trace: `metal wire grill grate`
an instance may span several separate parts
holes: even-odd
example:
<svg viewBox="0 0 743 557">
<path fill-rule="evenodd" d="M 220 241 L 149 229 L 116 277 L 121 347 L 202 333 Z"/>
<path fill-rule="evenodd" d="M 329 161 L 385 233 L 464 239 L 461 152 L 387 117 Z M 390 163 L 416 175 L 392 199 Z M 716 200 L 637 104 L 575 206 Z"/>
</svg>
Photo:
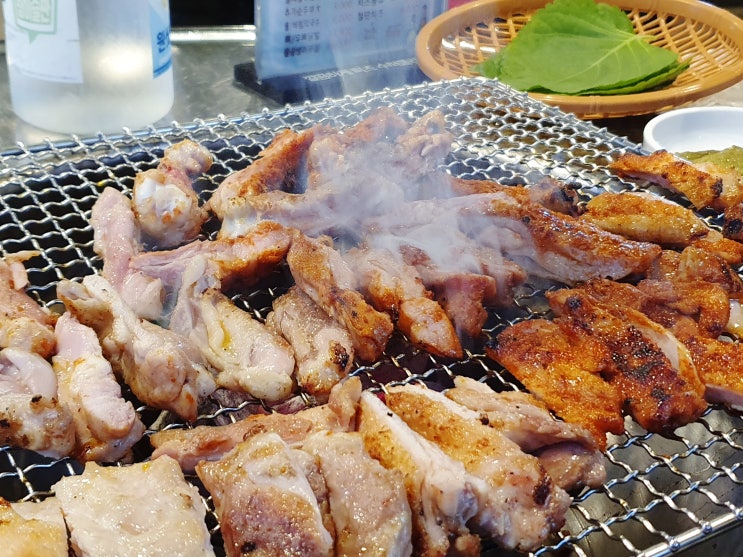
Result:
<svg viewBox="0 0 743 557">
<path fill-rule="evenodd" d="M 45 306 L 61 310 L 54 287 L 61 278 L 78 278 L 100 269 L 87 219 L 100 191 L 110 185 L 129 193 L 136 172 L 155 166 L 165 147 L 187 138 L 207 146 L 215 156 L 215 164 L 196 186 L 205 199 L 229 173 L 248 165 L 279 129 L 305 128 L 319 122 L 337 126 L 353 125 L 378 106 L 393 106 L 410 120 L 436 109 L 442 110 L 456 139 L 446 170 L 466 178 L 495 179 L 505 184 L 534 183 L 548 175 L 574 185 L 584 200 L 603 191 L 616 191 L 632 187 L 612 176 L 606 167 L 614 155 L 637 145 L 499 85 L 479 80 L 459 80 L 388 91 L 231 119 L 223 118 L 172 128 L 16 149 L 0 155 L 0 251 L 3 255 L 31 249 L 40 253 L 27 262 L 32 294 Z M 606 455 L 608 478 L 604 487 L 579 494 L 571 507 L 565 528 L 535 555 L 666 555 L 726 529 L 743 518 L 743 419 L 720 408 L 710 408 L 700 420 L 677 430 L 673 437 L 648 434 L 628 418 L 626 434 L 611 438 Z M 443 361 L 411 348 L 401 336 L 393 336 L 384 357 L 373 365 L 355 368 L 367 388 L 378 389 L 389 383 L 422 382 L 429 385 L 449 386 L 455 374 L 484 379 L 496 390 L 519 389 L 517 381 L 484 355 L 482 342 L 468 347 L 461 361 Z M 34 500 L 50 495 L 51 486 L 62 476 L 79 473 L 83 467 L 72 460 L 50 460 L 25 450 L 0 447 L 0 495 L 10 500 Z M 548 313 L 543 294 L 549 284 L 528 284 L 519 290 L 512 308 L 488 315 L 483 343 L 513 322 Z M 236 295 L 235 303 L 264 319 L 274 299 L 288 288 L 288 275 L 280 270 L 254 290 Z M 199 424 L 221 424 L 267 408 L 259 401 L 214 397 L 202 411 Z M 165 413 L 138 406 L 149 432 L 159 429 L 186 426 Z M 207 518 L 216 545 L 220 544 L 219 527 L 213 511 Z M 149 457 L 149 445 L 146 438 L 134 449 L 137 460 Z"/>
</svg>

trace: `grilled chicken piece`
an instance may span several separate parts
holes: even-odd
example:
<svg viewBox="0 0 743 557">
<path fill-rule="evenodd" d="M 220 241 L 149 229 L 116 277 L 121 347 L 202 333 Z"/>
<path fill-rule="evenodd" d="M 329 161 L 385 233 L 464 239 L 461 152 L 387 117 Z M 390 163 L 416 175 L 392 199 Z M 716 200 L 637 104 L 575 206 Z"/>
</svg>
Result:
<svg viewBox="0 0 743 557">
<path fill-rule="evenodd" d="M 93 206 L 90 221 L 94 235 L 93 249 L 103 260 L 102 274 L 117 291 L 127 305 L 139 316 L 145 319 L 156 320 L 161 317 L 164 298 L 163 286 L 160 280 L 144 274 L 138 270 L 131 267 L 132 260 L 142 249 L 139 229 L 130 199 L 119 191 L 111 187 L 106 187 Z"/>
<path fill-rule="evenodd" d="M 572 423 L 556 420 L 544 404 L 531 394 L 519 392 L 506 392 L 496 393 L 485 384 L 464 376 L 454 377 L 455 387 L 443 393 L 450 399 L 487 417 L 487 424 L 515 443 L 525 452 L 536 456 L 556 485 L 568 492 L 585 486 L 596 488 L 604 482 L 606 475 L 603 455 L 599 449 L 595 438 L 587 429 Z"/>
<path fill-rule="evenodd" d="M 449 456 L 462 463 L 467 472 L 485 481 L 486 486 L 476 490 L 479 509 L 470 522 L 475 531 L 489 535 L 500 545 L 508 549 L 529 550 L 543 545 L 548 536 L 564 524 L 566 512 L 571 500 L 567 493 L 555 485 L 536 458 L 521 451 L 518 445 L 493 428 L 481 422 L 481 415 L 451 400 L 440 393 L 418 386 L 392 387 L 386 395 L 386 405 L 411 428 L 430 442 L 435 443 Z"/>
<path fill-rule="evenodd" d="M 740 344 L 697 336 L 687 335 L 683 340 L 695 362 L 698 373 L 706 388 L 704 397 L 711 403 L 721 403 L 737 411 L 743 410 L 743 377 L 740 372 L 743 367 L 743 348 Z"/>
<path fill-rule="evenodd" d="M 336 431 L 349 431 L 354 429 L 357 404 L 361 393 L 361 381 L 356 377 L 350 377 L 333 388 L 328 403 L 291 414 L 274 413 L 262 415 L 252 415 L 240 421 L 221 426 L 198 426 L 192 429 L 175 429 L 159 431 L 150 436 L 150 441 L 154 448 L 153 458 L 165 454 L 177 460 L 185 471 L 193 471 L 197 463 L 203 460 L 215 461 L 219 459 L 242 441 L 262 432 L 275 432 L 288 443 L 300 442 L 314 432 L 327 430 Z"/>
<path fill-rule="evenodd" d="M 702 281 L 719 285 L 726 291 L 731 298 L 740 298 L 743 294 L 743 280 L 722 257 L 696 247 L 690 246 L 679 252 L 664 250 L 661 255 L 648 270 L 645 277 L 649 279 L 676 281 Z"/>
<path fill-rule="evenodd" d="M 308 480 L 286 443 L 276 433 L 261 433 L 241 443 L 217 462 L 201 462 L 196 467 L 197 473 L 214 500 L 227 556 L 241 557 L 247 554 L 272 555 L 333 556 L 333 538 L 324 526 L 322 514 Z"/>
<path fill-rule="evenodd" d="M 475 556 L 480 554 L 480 542 L 478 537 L 469 532 L 466 523 L 478 513 L 478 494 L 487 488 L 484 481 L 468 473 L 462 463 L 449 457 L 435 444 L 417 434 L 372 393 L 365 391 L 360 398 L 358 431 L 362 434 L 367 451 L 386 468 L 398 470 L 403 474 L 405 488 L 412 513 L 413 551 L 416 556 L 432 556 L 443 557 L 450 554 Z"/>
<path fill-rule="evenodd" d="M 295 377 L 302 390 L 322 402 L 326 401 L 332 388 L 350 372 L 354 359 L 354 350 L 349 333 L 297 287 L 293 286 L 285 294 L 274 300 L 271 313 L 266 317 L 266 326 L 277 334 L 282 335 L 292 347 L 296 363 Z"/>
<path fill-rule="evenodd" d="M 121 389 L 115 378 L 110 364 L 103 356 L 98 338 L 92 329 L 79 323 L 71 314 L 65 313 L 58 319 L 55 330 L 57 349 L 52 361 L 58 379 L 59 403 L 70 410 L 73 420 L 75 432 L 75 448 L 72 455 L 80 461 L 114 462 L 124 458 L 144 433 L 145 428 L 131 403 L 122 398 Z"/>
<path fill-rule="evenodd" d="M 343 257 L 357 275 L 361 290 L 376 309 L 388 313 L 401 331 L 416 345 L 431 353 L 445 357 L 458 358 L 462 357 L 462 348 L 454 326 L 440 305 L 432 299 L 434 295 L 426 289 L 415 267 L 407 265 L 387 250 L 354 248 L 345 253 Z"/>
<path fill-rule="evenodd" d="M 556 213 L 508 192 L 508 187 L 502 191 L 489 194 L 477 194 L 441 200 L 427 200 L 408 203 L 383 216 L 368 220 L 364 225 L 371 234 L 392 229 L 399 236 L 426 224 L 449 230 L 459 230 L 476 241 L 481 246 L 495 250 L 505 258 L 517 264 L 530 274 L 554 279 L 567 283 L 586 280 L 599 276 L 617 278 L 644 271 L 660 254 L 661 248 L 655 244 L 632 241 L 605 231 L 585 221 Z"/>
<path fill-rule="evenodd" d="M 285 187 L 289 189 L 295 189 L 294 181 L 301 180 L 301 164 L 307 155 L 307 151 L 314 138 L 314 129 L 297 132 L 287 129 L 277 135 L 253 163 L 241 170 L 228 175 L 209 199 L 208 206 L 220 220 L 228 218 L 233 209 L 233 203 L 242 199 Z"/>
<path fill-rule="evenodd" d="M 664 150 L 659 150 L 649 155 L 640 155 L 633 153 L 625 153 L 610 163 L 609 168 L 621 177 L 637 178 L 665 188 L 675 193 L 683 194 L 698 210 L 707 207 L 723 208 L 723 183 L 721 178 L 700 170 L 692 164 L 685 161 Z"/>
<path fill-rule="evenodd" d="M 292 231 L 274 222 L 266 221 L 258 224 L 245 235 L 233 239 L 197 240 L 173 250 L 142 253 L 132 259 L 132 268 L 150 277 L 155 277 L 172 290 L 177 290 L 180 286 L 183 274 L 190 260 L 200 256 L 206 257 L 215 270 L 214 280 L 219 281 L 224 289 L 240 286 L 249 286 L 274 269 L 285 257 L 292 240 Z"/>
<path fill-rule="evenodd" d="M 138 173 L 135 178 L 132 195 L 133 209 L 141 230 L 158 248 L 170 248 L 195 239 L 200 232 L 203 224 L 208 219 L 208 211 L 199 205 L 199 198 L 193 188 L 192 180 L 209 170 L 213 158 L 207 149 L 190 140 L 186 139 L 166 149 L 157 168 Z"/>
<path fill-rule="evenodd" d="M 743 259 L 743 244 L 725 238 L 720 232 L 709 227 L 689 209 L 651 193 L 622 192 L 624 193 L 604 193 L 593 198 L 586 204 L 586 212 L 580 217 L 608 231 L 633 240 L 651 242 L 670 248 L 680 248 L 688 246 L 696 246 L 724 258 L 730 264 L 740 263 Z"/>
<path fill-rule="evenodd" d="M 376 361 L 382 353 L 393 330 L 392 322 L 389 316 L 376 310 L 365 301 L 360 293 L 356 291 L 357 281 L 353 272 L 343 260 L 339 252 L 318 240 L 310 238 L 300 233 L 296 235 L 287 255 L 287 262 L 297 285 L 301 289 L 319 306 L 349 331 L 357 355 L 364 361 Z"/>
<path fill-rule="evenodd" d="M 71 545 L 76 554 L 93 556 L 114 555 L 122 557 L 147 555 L 164 557 L 174 555 L 209 556 L 214 555 L 205 521 L 206 509 L 197 488 L 186 481 L 177 463 L 167 456 L 122 467 L 104 467 L 88 462 L 82 475 L 64 477 L 53 486 L 70 532 Z"/>
<path fill-rule="evenodd" d="M 208 279 L 215 273 L 209 270 L 209 261 L 203 256 L 197 256 L 190 260 L 184 273 L 176 305 L 171 316 L 169 328 L 191 341 L 211 367 L 217 371 L 216 380 L 217 386 L 245 392 L 257 398 L 272 402 L 286 399 L 294 388 L 293 373 L 295 364 L 293 351 L 284 338 L 276 334 L 248 313 L 240 309 Z"/>
<path fill-rule="evenodd" d="M 624 297 L 612 298 L 611 293 L 603 294 L 601 288 L 611 289 L 612 281 L 597 281 L 586 289 L 565 289 L 547 293 L 551 308 L 575 327 L 604 344 L 611 353 L 611 364 L 604 369 L 604 376 L 617 387 L 627 402 L 628 410 L 638 423 L 649 431 L 661 432 L 670 431 L 697 419 L 706 408 L 704 389 L 688 351 L 670 331 L 654 322 L 638 311 L 625 307 Z M 622 300 L 620 304 L 611 303 Z"/>
<path fill-rule="evenodd" d="M 361 435 L 355 432 L 344 433 L 326 431 L 313 434 L 300 444 L 301 449 L 313 455 L 317 460 L 328 489 L 330 508 L 336 534 L 335 555 L 349 557 L 363 555 L 383 557 L 392 556 L 409 556 L 412 552 L 411 536 L 412 532 L 411 512 L 405 493 L 402 477 L 398 471 L 386 469 L 367 453 Z"/>
<path fill-rule="evenodd" d="M 505 329 L 486 348 L 486 354 L 502 365 L 532 393 L 565 421 L 583 427 L 593 435 L 599 449 L 606 448 L 606 433 L 620 434 L 624 432 L 624 423 L 622 413 L 623 398 L 615 385 L 605 382 L 599 374 L 604 370 L 611 355 L 605 347 L 580 332 L 552 321 L 541 319 L 532 319 L 517 323 Z"/>
<path fill-rule="evenodd" d="M 0 498 L 0 543 L 5 554 L 15 557 L 69 557 L 67 529 L 58 503 L 55 498 L 48 498 L 38 503 L 29 502 L 11 503 Z"/>
<path fill-rule="evenodd" d="M 29 449 L 54 458 L 61 458 L 69 455 L 74 447 L 75 435 L 70 411 L 57 401 L 57 379 L 51 366 L 45 359 L 35 353 L 16 348 L 9 347 L 0 351 L 0 443 Z"/>
<path fill-rule="evenodd" d="M 59 283 L 57 293 L 69 311 L 82 323 L 94 329 L 98 335 L 105 357 L 110 361 L 115 372 L 120 375 L 140 401 L 153 407 L 171 411 L 190 422 L 196 419 L 199 399 L 213 392 L 216 387 L 210 372 L 206 369 L 200 353 L 192 343 L 180 335 L 137 317 L 133 311 L 126 305 L 106 279 L 99 275 L 89 275 L 83 279 L 82 284 L 66 280 Z"/>
<path fill-rule="evenodd" d="M 0 258 L 0 348 L 12 347 L 34 352 L 45 358 L 51 355 L 54 349 L 54 336 L 53 329 L 56 317 L 46 308 L 40 305 L 24 291 L 29 282 L 23 261 L 34 256 L 35 252 L 22 252 Z"/>
</svg>

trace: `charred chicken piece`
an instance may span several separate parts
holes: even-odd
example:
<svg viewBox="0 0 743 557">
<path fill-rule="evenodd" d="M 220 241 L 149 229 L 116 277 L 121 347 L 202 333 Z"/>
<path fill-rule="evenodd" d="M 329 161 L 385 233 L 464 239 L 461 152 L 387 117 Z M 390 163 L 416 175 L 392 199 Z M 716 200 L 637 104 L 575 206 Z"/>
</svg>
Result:
<svg viewBox="0 0 743 557">
<path fill-rule="evenodd" d="M 721 178 L 700 170 L 692 164 L 687 162 L 664 150 L 659 150 L 649 155 L 641 155 L 634 153 L 625 153 L 609 164 L 609 168 L 621 177 L 637 178 L 665 188 L 673 192 L 682 194 L 698 209 L 709 207 L 722 208 L 723 182 Z"/>
<path fill-rule="evenodd" d="M 446 357 L 457 358 L 462 357 L 462 348 L 454 326 L 442 308 L 433 298 L 433 294 L 425 288 L 423 281 L 414 267 L 403 263 L 401 259 L 387 250 L 354 248 L 344 254 L 344 258 L 357 275 L 361 290 L 376 309 L 388 313 L 401 331 L 416 345 L 431 353 Z"/>
<path fill-rule="evenodd" d="M 313 138 L 316 130 L 312 129 L 297 132 L 287 129 L 279 133 L 252 164 L 241 170 L 230 174 L 219 186 L 208 201 L 208 207 L 221 220 L 227 218 L 233 210 L 233 202 L 282 188 L 295 189 L 294 182 L 301 180 L 301 167 Z M 300 185 L 299 191 L 305 188 Z"/>
<path fill-rule="evenodd" d="M 447 397 L 487 418 L 487 424 L 518 445 L 524 452 L 536 456 L 549 475 L 559 487 L 568 491 L 579 489 L 585 486 L 595 488 L 602 484 L 606 477 L 604 458 L 593 435 L 586 429 L 576 424 L 558 420 L 550 413 L 546 405 L 530 393 L 514 391 L 497 393 L 485 384 L 464 376 L 458 376 L 454 378 L 455 387 L 443 392 Z"/>
<path fill-rule="evenodd" d="M 52 497 L 39 502 L 22 502 L 10 503 L 4 499 L 0 499 L 0 542 L 6 555 L 21 556 L 69 557 L 67 530 L 63 516 L 57 500 Z"/>
<path fill-rule="evenodd" d="M 470 522 L 474 530 L 491 537 L 500 545 L 508 549 L 528 550 L 541 546 L 550 534 L 563 525 L 570 498 L 562 489 L 556 486 L 535 457 L 522 452 L 518 445 L 493 428 L 482 423 L 480 414 L 456 403 L 442 394 L 420 386 L 408 385 L 389 389 L 385 398 L 387 406 L 417 433 L 438 446 L 449 456 L 462 463 L 467 472 L 483 480 L 485 487 L 475 483 L 479 509 Z"/>
<path fill-rule="evenodd" d="M 266 317 L 266 325 L 273 331 L 287 340 L 293 349 L 296 364 L 295 375 L 297 382 L 302 390 L 321 402 L 325 402 L 334 386 L 350 373 L 354 358 L 354 348 L 348 331 L 333 319 L 302 291 L 294 285 L 286 293 L 274 300 L 271 313 Z"/>
<path fill-rule="evenodd" d="M 545 319 L 532 319 L 517 323 L 505 329 L 486 348 L 487 355 L 501 364 L 532 393 L 558 416 L 568 422 L 582 427 L 591 432 L 599 449 L 606 448 L 606 433 L 620 434 L 624 432 L 624 422 L 622 414 L 623 398 L 616 386 L 603 380 L 601 374 L 611 356 L 605 347 L 579 331 Z"/>
<path fill-rule="evenodd" d="M 334 248 L 318 240 L 310 238 L 300 233 L 296 235 L 287 255 L 287 262 L 297 285 L 301 289 L 318 305 L 348 330 L 358 357 L 366 361 L 374 361 L 381 355 L 393 330 L 393 325 L 389 316 L 376 310 L 364 300 L 363 296 L 357 291 L 357 279 L 353 272 Z"/>
<path fill-rule="evenodd" d="M 652 321 L 639 311 L 617 304 L 617 298 L 602 292 L 602 288 L 610 289 L 615 283 L 608 281 L 598 281 L 587 288 L 558 290 L 546 294 L 554 312 L 584 334 L 591 336 L 606 347 L 611 355 L 610 364 L 603 371 L 605 377 L 618 388 L 626 402 L 629 412 L 639 424 L 649 431 L 659 432 L 670 431 L 697 419 L 707 407 L 703 397 L 704 389 L 688 350 L 669 330 Z"/>
</svg>

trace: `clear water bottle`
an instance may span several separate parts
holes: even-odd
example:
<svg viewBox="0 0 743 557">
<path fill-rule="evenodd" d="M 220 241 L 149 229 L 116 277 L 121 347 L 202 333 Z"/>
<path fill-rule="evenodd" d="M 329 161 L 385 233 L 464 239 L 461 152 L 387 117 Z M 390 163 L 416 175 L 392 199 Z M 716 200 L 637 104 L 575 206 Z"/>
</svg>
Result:
<svg viewBox="0 0 743 557">
<path fill-rule="evenodd" d="M 167 114 L 173 104 L 173 83 L 170 38 L 170 18 L 168 0 L 2 0 L 6 35 L 6 51 L 13 109 L 20 118 L 37 127 L 55 132 L 86 134 L 121 131 L 123 127 L 135 129 L 149 125 Z"/>
</svg>

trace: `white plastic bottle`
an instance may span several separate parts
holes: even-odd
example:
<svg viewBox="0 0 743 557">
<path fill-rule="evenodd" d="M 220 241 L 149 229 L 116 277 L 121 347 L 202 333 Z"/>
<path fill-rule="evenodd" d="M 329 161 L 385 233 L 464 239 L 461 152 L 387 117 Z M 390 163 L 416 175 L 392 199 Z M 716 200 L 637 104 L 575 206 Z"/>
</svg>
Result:
<svg viewBox="0 0 743 557">
<path fill-rule="evenodd" d="M 123 127 L 135 129 L 149 125 L 167 114 L 173 103 L 173 83 L 170 38 L 170 18 L 168 0 L 2 0 L 5 22 L 7 60 L 13 109 L 20 118 L 37 127 L 55 132 L 86 134 L 121 131 Z"/>
</svg>

